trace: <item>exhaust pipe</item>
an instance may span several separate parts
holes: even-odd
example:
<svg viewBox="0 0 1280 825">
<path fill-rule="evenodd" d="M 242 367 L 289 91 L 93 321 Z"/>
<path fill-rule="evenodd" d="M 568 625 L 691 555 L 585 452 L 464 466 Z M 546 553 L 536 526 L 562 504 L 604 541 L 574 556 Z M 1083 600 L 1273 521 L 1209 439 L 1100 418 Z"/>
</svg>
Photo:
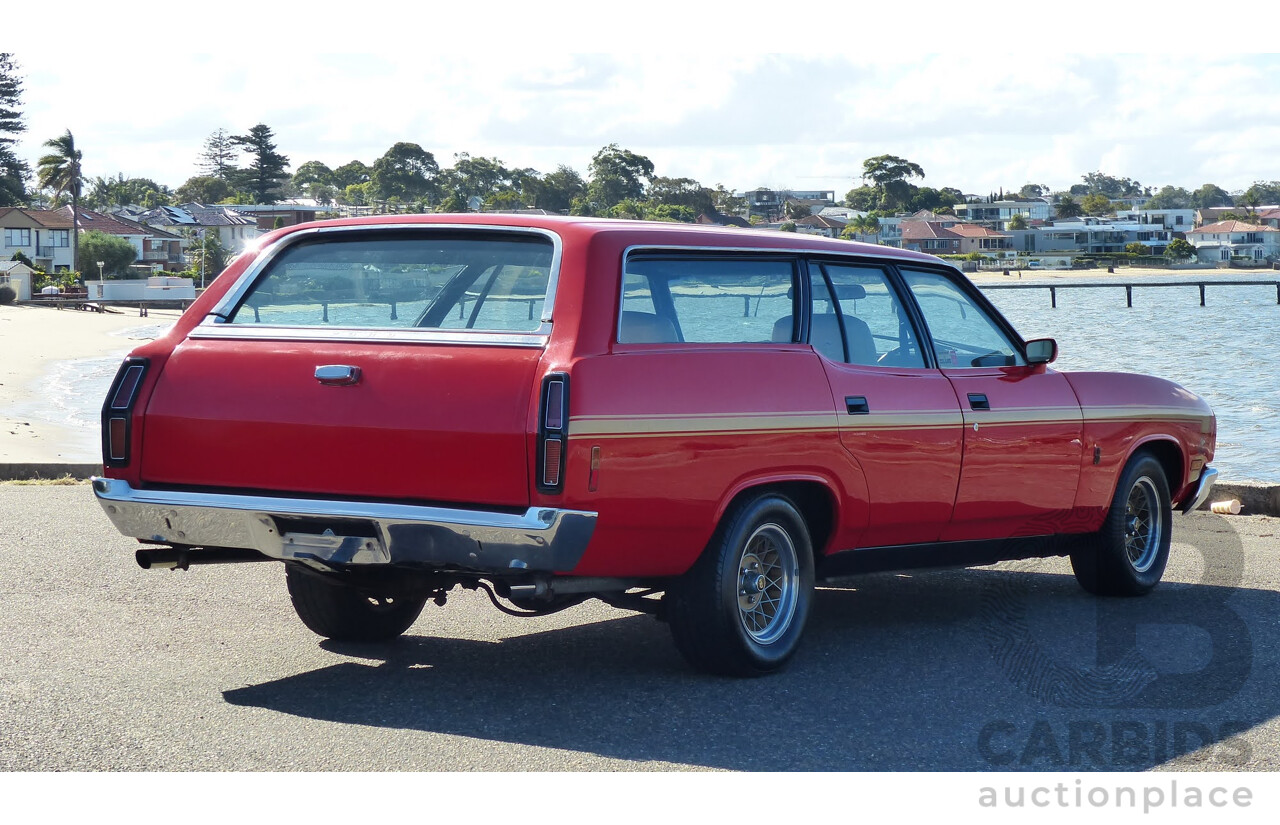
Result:
<svg viewBox="0 0 1280 825">
<path fill-rule="evenodd" d="M 140 567 L 144 569 L 187 569 L 192 565 L 197 565 L 276 561 L 255 550 L 239 548 L 204 548 L 200 549 L 165 547 L 158 548 L 144 548 L 136 551 L 135 558 Z"/>
</svg>

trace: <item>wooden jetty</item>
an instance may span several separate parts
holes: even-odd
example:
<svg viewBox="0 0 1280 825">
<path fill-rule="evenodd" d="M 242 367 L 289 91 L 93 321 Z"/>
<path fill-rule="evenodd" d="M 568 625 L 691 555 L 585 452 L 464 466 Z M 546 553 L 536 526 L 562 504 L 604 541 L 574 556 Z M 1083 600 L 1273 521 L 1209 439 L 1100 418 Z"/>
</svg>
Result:
<svg viewBox="0 0 1280 825">
<path fill-rule="evenodd" d="M 1224 286 L 1270 286 L 1276 289 L 1277 305 L 1280 305 L 1280 280 L 1182 280 L 1178 281 L 1144 280 L 1098 282 L 1092 281 L 1070 282 L 1061 281 L 1056 282 L 1004 283 L 991 284 L 987 283 L 975 284 L 982 290 L 1013 289 L 1049 289 L 1052 307 L 1057 308 L 1057 290 L 1062 289 L 1125 289 L 1127 307 L 1133 308 L 1132 295 L 1135 287 L 1147 288 L 1172 287 L 1199 287 L 1199 306 L 1206 306 L 1206 288 Z"/>
</svg>

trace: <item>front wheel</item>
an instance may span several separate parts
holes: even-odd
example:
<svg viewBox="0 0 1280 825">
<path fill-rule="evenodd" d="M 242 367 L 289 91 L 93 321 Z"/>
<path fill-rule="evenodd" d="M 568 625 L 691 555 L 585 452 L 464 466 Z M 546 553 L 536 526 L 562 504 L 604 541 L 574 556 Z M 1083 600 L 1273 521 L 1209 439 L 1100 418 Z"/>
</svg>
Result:
<svg viewBox="0 0 1280 825">
<path fill-rule="evenodd" d="M 700 670 L 723 675 L 758 675 L 780 669 L 796 651 L 809 612 L 813 589 L 813 555 L 809 534 L 802 516 L 789 500 L 776 494 L 764 494 L 738 502 L 728 511 L 697 563 L 667 591 L 668 618 L 676 645 L 688 662 Z"/>
<path fill-rule="evenodd" d="M 286 564 L 286 582 L 292 603 L 299 617 L 309 629 L 321 636 L 338 641 L 365 642 L 385 641 L 399 636 L 414 623 L 426 603 L 427 593 L 414 594 L 373 592 L 293 564 Z"/>
<path fill-rule="evenodd" d="M 1071 555 L 1072 567 L 1078 582 L 1088 592 L 1100 595 L 1132 596 L 1145 594 L 1155 587 L 1161 579 L 1168 560 L 1172 528 L 1172 506 L 1168 485 L 1163 468 L 1152 455 L 1141 453 L 1132 458 L 1121 474 L 1107 517 L 1101 529 L 1084 541 Z"/>
</svg>

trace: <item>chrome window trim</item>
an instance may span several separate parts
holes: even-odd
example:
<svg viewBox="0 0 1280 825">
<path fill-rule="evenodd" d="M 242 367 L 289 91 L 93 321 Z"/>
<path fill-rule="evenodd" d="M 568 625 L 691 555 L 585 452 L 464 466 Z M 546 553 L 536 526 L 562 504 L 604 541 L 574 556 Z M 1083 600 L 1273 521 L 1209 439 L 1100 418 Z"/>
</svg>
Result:
<svg viewBox="0 0 1280 825">
<path fill-rule="evenodd" d="M 895 266 L 905 263 L 927 266 L 941 266 L 963 275 L 961 271 L 944 261 L 923 261 L 898 254 L 857 251 L 845 252 L 823 248 L 805 247 L 711 246 L 662 243 L 658 244 L 636 244 L 624 248 L 618 284 L 619 288 L 617 305 L 618 317 L 614 331 L 613 344 L 621 343 L 621 307 L 624 294 L 628 258 L 637 251 L 675 253 L 683 252 L 740 254 L 745 253 L 788 256 L 805 258 L 826 257 L 851 260 L 870 259 L 874 261 L 883 261 Z M 680 346 L 690 345 L 681 341 Z"/>
<path fill-rule="evenodd" d="M 514 337 L 528 340 L 527 346 L 542 346 L 550 330 L 563 253 L 563 242 L 559 234 L 545 228 L 464 223 L 389 223 L 313 227 L 288 234 L 260 251 L 256 261 L 240 275 L 236 282 L 191 332 L 192 337 L 215 338 L 253 338 L 271 340 L 325 340 L 426 341 L 428 336 L 447 330 L 387 327 L 289 327 L 255 324 L 260 331 L 250 335 L 228 332 L 236 327 L 227 320 L 263 272 L 282 251 L 316 235 L 360 232 L 405 231 L 436 232 L 466 231 L 499 232 L 539 236 L 551 241 L 552 253 L 547 289 L 538 329 L 530 331 L 490 330 L 456 330 L 463 335 L 457 343 L 470 342 L 482 344 L 509 344 L 506 338 Z M 304 330 L 317 330 L 321 335 L 308 334 Z M 451 335 L 446 342 L 455 342 Z"/>
<path fill-rule="evenodd" d="M 238 340 L 289 341 L 436 344 L 472 346 L 493 346 L 543 348 L 550 338 L 551 324 L 543 322 L 536 331 L 514 333 L 510 332 L 429 329 L 414 329 L 291 327 L 265 325 L 237 325 L 212 323 L 207 318 L 188 333 L 188 338 Z"/>
</svg>

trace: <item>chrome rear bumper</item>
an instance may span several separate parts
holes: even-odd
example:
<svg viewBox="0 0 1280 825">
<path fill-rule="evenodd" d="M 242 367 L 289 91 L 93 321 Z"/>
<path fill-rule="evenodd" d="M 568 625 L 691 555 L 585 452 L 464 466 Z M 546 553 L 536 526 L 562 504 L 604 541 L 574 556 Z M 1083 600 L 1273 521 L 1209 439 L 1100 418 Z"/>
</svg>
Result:
<svg viewBox="0 0 1280 825">
<path fill-rule="evenodd" d="M 1179 507 L 1180 511 L 1185 514 L 1198 509 L 1208 498 L 1218 474 L 1217 470 L 1206 466 L 1202 471 L 1195 492 L 1187 497 Z"/>
<path fill-rule="evenodd" d="M 488 572 L 569 572 L 577 565 L 592 535 L 597 514 L 593 512 L 533 507 L 520 514 L 426 506 L 141 489 L 117 479 L 93 478 L 94 493 L 109 518 L 122 534 L 147 541 L 191 547 L 248 548 L 278 560 L 316 560 L 333 564 L 415 564 Z"/>
</svg>

